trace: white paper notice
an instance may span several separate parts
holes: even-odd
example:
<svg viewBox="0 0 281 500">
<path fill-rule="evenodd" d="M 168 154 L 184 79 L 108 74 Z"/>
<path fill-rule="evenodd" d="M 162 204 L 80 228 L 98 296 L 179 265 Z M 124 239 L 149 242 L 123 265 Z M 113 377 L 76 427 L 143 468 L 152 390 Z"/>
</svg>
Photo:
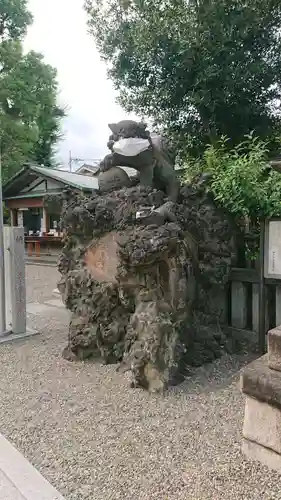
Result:
<svg viewBox="0 0 281 500">
<path fill-rule="evenodd" d="M 269 231 L 268 254 L 268 275 L 281 275 L 281 221 L 271 221 L 269 224 Z"/>
</svg>

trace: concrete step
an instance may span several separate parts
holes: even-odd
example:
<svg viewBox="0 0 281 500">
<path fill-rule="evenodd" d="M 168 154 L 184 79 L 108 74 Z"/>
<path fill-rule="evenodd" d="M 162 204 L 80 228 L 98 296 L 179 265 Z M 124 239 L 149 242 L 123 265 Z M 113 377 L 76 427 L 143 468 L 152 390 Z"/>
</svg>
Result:
<svg viewBox="0 0 281 500">
<path fill-rule="evenodd" d="M 57 267 L 57 265 L 58 259 L 56 258 L 44 256 L 38 257 L 30 257 L 26 256 L 25 259 L 25 263 L 28 265 L 33 265 Z"/>
<path fill-rule="evenodd" d="M 57 313 L 62 310 L 67 311 L 63 303 L 60 299 L 53 299 L 45 302 L 44 303 L 34 302 L 27 304 L 27 314 L 31 314 L 37 316 L 45 316 L 52 315 L 56 316 Z"/>
<path fill-rule="evenodd" d="M 4 500 L 65 500 L 63 496 L 26 460 L 26 458 L 0 434 L 0 498 Z"/>
</svg>

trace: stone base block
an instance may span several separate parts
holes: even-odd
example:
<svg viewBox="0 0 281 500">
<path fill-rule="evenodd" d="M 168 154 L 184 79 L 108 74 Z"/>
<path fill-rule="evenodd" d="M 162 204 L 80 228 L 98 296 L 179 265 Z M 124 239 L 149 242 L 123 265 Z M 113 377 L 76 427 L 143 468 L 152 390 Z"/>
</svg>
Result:
<svg viewBox="0 0 281 500">
<path fill-rule="evenodd" d="M 242 451 L 249 459 L 257 461 L 261 463 L 271 469 L 275 470 L 281 474 L 281 456 L 275 452 L 269 449 L 254 442 L 249 441 L 249 440 L 244 438 L 242 445 Z"/>
<path fill-rule="evenodd" d="M 41 332 L 30 329 L 27 329 L 26 332 L 24 332 L 20 334 L 15 334 L 11 332 L 7 332 L 6 334 L 2 335 L 0 335 L 0 344 L 9 343 L 17 341 L 23 340 L 32 336 L 38 335 Z"/>
<path fill-rule="evenodd" d="M 242 373 L 241 378 L 241 388 L 243 393 L 258 400 L 259 401 L 264 402 L 281 410 L 281 372 L 270 369 L 268 365 L 268 355 L 265 355 L 247 366 Z"/>
<path fill-rule="evenodd" d="M 261 402 L 247 395 L 246 399 L 243 432 L 243 437 L 249 440 L 267 448 L 281 455 L 281 410 L 271 406 L 265 402 Z"/>
<path fill-rule="evenodd" d="M 276 370 L 281 372 L 281 326 L 280 326 L 273 329 L 268 332 L 268 365 L 270 369 Z"/>
</svg>

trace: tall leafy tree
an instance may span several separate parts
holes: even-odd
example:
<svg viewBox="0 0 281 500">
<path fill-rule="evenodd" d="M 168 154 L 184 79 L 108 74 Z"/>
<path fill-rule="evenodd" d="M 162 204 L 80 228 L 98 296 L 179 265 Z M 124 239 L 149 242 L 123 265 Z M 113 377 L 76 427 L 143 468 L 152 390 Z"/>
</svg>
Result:
<svg viewBox="0 0 281 500">
<path fill-rule="evenodd" d="M 0 34 L 1 40 L 20 39 L 26 32 L 27 27 L 32 21 L 32 17 L 27 7 L 28 1 L 26 0 L 1 0 L 0 7 Z"/>
<path fill-rule="evenodd" d="M 93 34 L 102 57 L 109 63 L 109 74 L 119 91 L 120 101 L 127 111 L 131 111 L 154 118 L 155 122 L 167 128 L 177 139 L 183 150 L 187 146 L 198 151 L 207 143 L 214 142 L 221 136 L 228 136 L 235 145 L 247 134 L 254 130 L 257 135 L 263 138 L 270 136 L 274 139 L 280 133 L 280 111 L 278 103 L 280 98 L 281 44 L 280 30 L 281 20 L 281 0 L 85 0 L 85 7 L 88 14 L 90 30 Z"/>
<path fill-rule="evenodd" d="M 44 63 L 43 56 L 34 52 L 23 54 L 22 40 L 32 19 L 27 7 L 27 0 L 1 0 L 0 5 L 0 136 L 4 179 L 14 174 L 22 165 L 24 161 L 33 161 L 50 167 L 53 161 L 53 149 L 60 135 L 60 120 L 64 114 L 62 109 L 57 106 L 57 82 L 55 69 Z"/>
</svg>

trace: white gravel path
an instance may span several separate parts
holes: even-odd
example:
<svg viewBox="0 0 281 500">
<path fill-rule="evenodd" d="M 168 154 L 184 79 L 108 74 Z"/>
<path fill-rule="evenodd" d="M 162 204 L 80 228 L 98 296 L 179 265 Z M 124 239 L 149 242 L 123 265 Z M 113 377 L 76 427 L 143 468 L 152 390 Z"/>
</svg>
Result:
<svg viewBox="0 0 281 500">
<path fill-rule="evenodd" d="M 244 357 L 226 357 L 213 364 L 195 371 L 194 375 L 179 387 L 171 389 L 164 397 L 152 396 L 140 390 L 129 389 L 125 376 L 117 373 L 114 366 L 103 366 L 93 363 L 70 364 L 60 357 L 67 338 L 67 311 L 50 309 L 52 315 L 41 317 L 31 316 L 32 326 L 41 329 L 43 334 L 21 343 L 0 346 L 0 430 L 68 500 L 281 500 L 281 476 L 257 464 L 245 460 L 240 451 L 244 404 L 239 388 L 239 370 L 248 360 Z M 51 298 L 58 276 L 54 268 L 27 266 L 28 300 L 43 302 Z"/>
</svg>

